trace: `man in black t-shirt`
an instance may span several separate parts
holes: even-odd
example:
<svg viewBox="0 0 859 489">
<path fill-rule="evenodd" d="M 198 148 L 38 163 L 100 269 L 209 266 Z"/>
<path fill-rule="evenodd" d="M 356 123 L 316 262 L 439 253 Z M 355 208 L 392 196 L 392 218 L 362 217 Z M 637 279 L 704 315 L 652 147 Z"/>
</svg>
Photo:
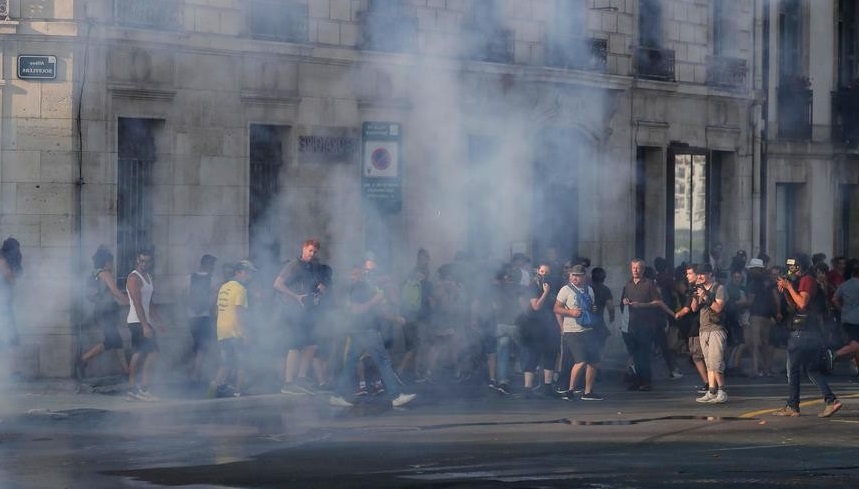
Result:
<svg viewBox="0 0 859 489">
<path fill-rule="evenodd" d="M 752 374 L 759 377 L 772 376 L 770 369 L 772 358 L 772 349 L 769 343 L 770 333 L 776 315 L 780 305 L 780 301 L 776 286 L 765 269 L 763 261 L 757 258 L 749 261 L 747 266 L 748 276 L 747 294 L 750 303 L 749 314 L 749 333 L 746 339 L 752 354 Z"/>
<path fill-rule="evenodd" d="M 687 288 L 684 307 L 675 314 L 675 320 L 688 320 L 688 347 L 692 361 L 702 380 L 702 385 L 698 387 L 698 393 L 703 394 L 709 391 L 706 367 L 699 337 L 700 333 L 700 324 L 698 311 L 693 311 L 691 305 L 694 296 L 694 292 L 698 282 L 698 275 L 696 272 L 697 264 L 688 264 L 685 269 L 685 273 L 687 284 Z"/>
</svg>

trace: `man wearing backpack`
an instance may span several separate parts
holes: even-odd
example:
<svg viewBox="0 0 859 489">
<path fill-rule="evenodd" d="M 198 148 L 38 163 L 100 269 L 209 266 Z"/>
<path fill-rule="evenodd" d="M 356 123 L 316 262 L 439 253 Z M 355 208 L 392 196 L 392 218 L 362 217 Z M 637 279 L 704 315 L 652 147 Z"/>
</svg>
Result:
<svg viewBox="0 0 859 489">
<path fill-rule="evenodd" d="M 212 280 L 216 257 L 206 253 L 201 259 L 198 271 L 190 274 L 183 290 L 183 301 L 185 305 L 192 341 L 192 352 L 194 356 L 194 362 L 190 380 L 194 383 L 203 382 L 202 375 L 205 359 L 215 339 L 215 330 L 212 318 L 212 312 L 215 302 L 217 290 L 213 286 Z"/>
<path fill-rule="evenodd" d="M 586 270 L 583 265 L 577 264 L 569 271 L 569 283 L 558 292 L 553 312 L 563 318 L 562 329 L 562 355 L 572 358 L 572 366 L 568 388 L 568 392 L 564 396 L 564 400 L 572 400 L 580 373 L 585 369 L 585 386 L 580 400 L 587 401 L 602 401 L 602 397 L 593 391 L 593 387 L 600 361 L 600 340 L 593 328 L 594 300 L 593 290 L 587 285 Z"/>
</svg>

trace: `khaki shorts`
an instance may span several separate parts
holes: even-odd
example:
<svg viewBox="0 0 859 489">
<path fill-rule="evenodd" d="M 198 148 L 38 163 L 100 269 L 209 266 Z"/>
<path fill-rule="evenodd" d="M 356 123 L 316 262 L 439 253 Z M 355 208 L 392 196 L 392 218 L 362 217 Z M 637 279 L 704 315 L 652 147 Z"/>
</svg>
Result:
<svg viewBox="0 0 859 489">
<path fill-rule="evenodd" d="M 695 336 L 688 339 L 688 348 L 690 353 L 691 359 L 695 362 L 699 362 L 704 361 L 704 358 L 699 337 Z"/>
<path fill-rule="evenodd" d="M 701 332 L 699 337 L 707 371 L 710 372 L 724 373 L 725 367 L 725 352 L 727 341 L 727 333 L 723 330 L 716 330 L 718 331 Z"/>
</svg>

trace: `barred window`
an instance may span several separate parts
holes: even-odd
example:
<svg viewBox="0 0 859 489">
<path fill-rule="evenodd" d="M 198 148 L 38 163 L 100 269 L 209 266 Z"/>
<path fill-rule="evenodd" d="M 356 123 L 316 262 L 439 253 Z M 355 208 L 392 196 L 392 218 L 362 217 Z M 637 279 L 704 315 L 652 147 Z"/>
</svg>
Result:
<svg viewBox="0 0 859 489">
<path fill-rule="evenodd" d="M 156 159 L 155 130 L 163 121 L 151 119 L 129 118 L 119 118 L 118 126 L 117 211 L 117 264 L 116 275 L 119 284 L 124 284 L 127 276 L 133 268 L 137 251 L 151 244 L 153 207 L 152 203 L 153 171 Z"/>
</svg>

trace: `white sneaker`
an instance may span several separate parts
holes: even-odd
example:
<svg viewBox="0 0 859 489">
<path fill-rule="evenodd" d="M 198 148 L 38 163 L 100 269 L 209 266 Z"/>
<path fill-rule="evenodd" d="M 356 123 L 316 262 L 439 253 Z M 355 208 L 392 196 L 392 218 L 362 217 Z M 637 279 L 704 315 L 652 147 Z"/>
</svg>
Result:
<svg viewBox="0 0 859 489">
<path fill-rule="evenodd" d="M 138 391 L 138 399 L 149 402 L 156 402 L 160 401 L 160 398 L 152 394 L 147 390 L 142 389 Z"/>
<path fill-rule="evenodd" d="M 344 407 L 352 407 L 354 404 L 346 400 L 340 396 L 334 395 L 329 398 L 329 403 L 331 406 Z"/>
<path fill-rule="evenodd" d="M 710 403 L 718 404 L 719 403 L 726 403 L 728 399 L 728 397 L 725 391 L 720 389 L 717 393 L 716 396 L 712 398 L 709 402 Z"/>
<path fill-rule="evenodd" d="M 713 394 L 709 391 L 702 396 L 698 398 L 696 398 L 696 402 L 701 403 L 711 403 L 713 399 L 717 398 L 717 394 Z"/>
<path fill-rule="evenodd" d="M 393 407 L 400 407 L 412 401 L 416 396 L 416 394 L 404 394 L 402 393 L 392 400 Z"/>
<path fill-rule="evenodd" d="M 678 370 L 675 370 L 670 373 L 669 377 L 671 380 L 675 380 L 679 379 L 683 377 L 683 373 Z"/>
</svg>

